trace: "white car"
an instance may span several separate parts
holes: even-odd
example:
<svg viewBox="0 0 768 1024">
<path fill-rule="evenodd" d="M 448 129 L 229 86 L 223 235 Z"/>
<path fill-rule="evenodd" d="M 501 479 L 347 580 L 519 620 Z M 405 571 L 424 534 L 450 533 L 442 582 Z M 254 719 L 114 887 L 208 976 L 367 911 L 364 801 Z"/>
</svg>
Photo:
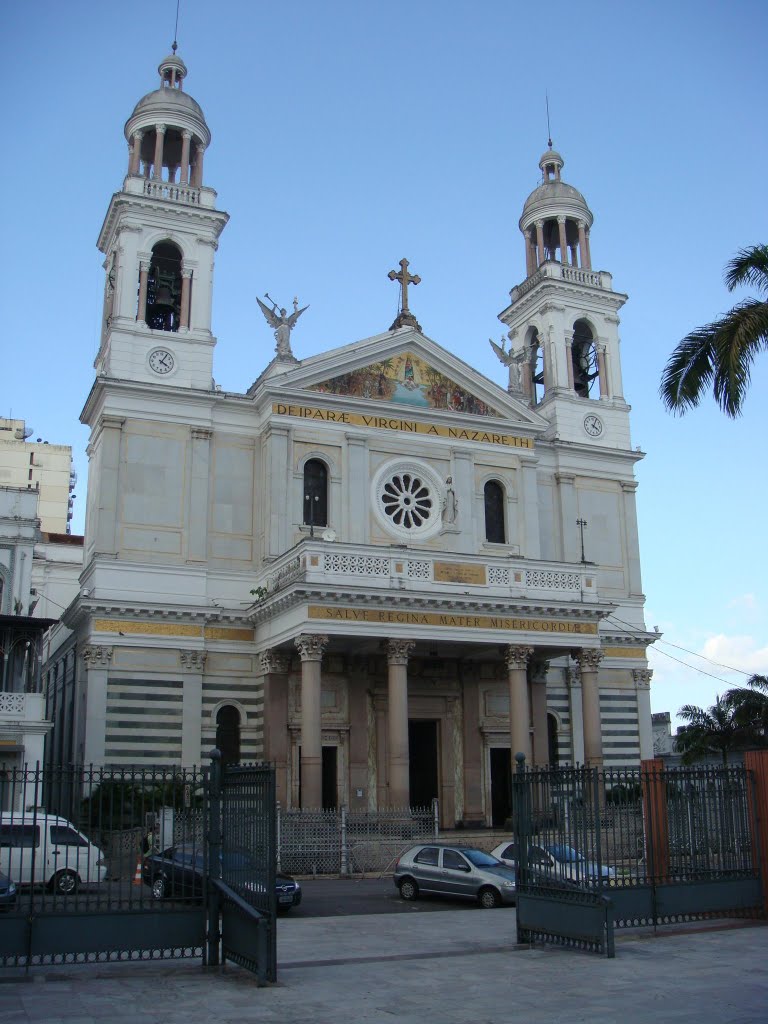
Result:
<svg viewBox="0 0 768 1024">
<path fill-rule="evenodd" d="M 605 864 L 601 865 L 600 872 L 596 863 L 588 860 L 580 853 L 572 847 L 564 844 L 549 844 L 541 845 L 531 844 L 528 849 L 528 867 L 536 872 L 544 872 L 556 878 L 581 883 L 593 883 L 602 878 L 603 882 L 615 878 L 615 870 Z M 514 866 L 516 862 L 517 848 L 516 842 L 509 840 L 500 844 L 492 851 L 492 855 L 507 864 Z"/>
<path fill-rule="evenodd" d="M 45 885 L 58 894 L 65 895 L 75 892 L 80 885 L 104 881 L 107 873 L 106 861 L 101 850 L 96 846 L 67 819 L 41 811 L 33 812 L 28 811 L 22 813 L 6 812 L 0 814 L 0 872 L 10 876 L 19 885 Z"/>
</svg>

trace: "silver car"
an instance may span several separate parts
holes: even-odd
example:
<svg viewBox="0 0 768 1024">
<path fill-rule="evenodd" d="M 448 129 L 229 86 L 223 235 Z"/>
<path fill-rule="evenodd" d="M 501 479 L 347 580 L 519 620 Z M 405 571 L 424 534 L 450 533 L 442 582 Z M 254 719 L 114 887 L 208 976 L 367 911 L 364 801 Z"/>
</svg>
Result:
<svg viewBox="0 0 768 1024">
<path fill-rule="evenodd" d="M 505 904 L 515 904 L 515 870 L 501 863 L 497 858 L 477 848 L 430 843 L 415 845 L 401 856 L 396 863 L 393 880 L 403 900 L 414 900 L 422 893 L 477 900 L 482 907 L 490 909 Z"/>
</svg>

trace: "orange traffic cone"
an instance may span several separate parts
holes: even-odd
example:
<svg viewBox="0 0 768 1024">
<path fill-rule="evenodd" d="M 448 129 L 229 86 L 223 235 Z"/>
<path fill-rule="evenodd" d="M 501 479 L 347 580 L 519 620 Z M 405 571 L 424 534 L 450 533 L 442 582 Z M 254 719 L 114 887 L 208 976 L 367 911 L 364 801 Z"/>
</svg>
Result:
<svg viewBox="0 0 768 1024">
<path fill-rule="evenodd" d="M 133 885 L 140 885 L 143 883 L 142 872 L 142 860 L 143 859 L 139 858 L 136 867 L 133 880 Z"/>
</svg>

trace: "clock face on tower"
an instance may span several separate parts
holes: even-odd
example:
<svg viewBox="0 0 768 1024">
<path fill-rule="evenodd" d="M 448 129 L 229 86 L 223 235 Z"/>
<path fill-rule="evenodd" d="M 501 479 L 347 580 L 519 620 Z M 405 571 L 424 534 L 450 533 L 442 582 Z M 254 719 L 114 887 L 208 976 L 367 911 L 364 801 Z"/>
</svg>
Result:
<svg viewBox="0 0 768 1024">
<path fill-rule="evenodd" d="M 150 368 L 155 372 L 159 374 L 166 374 L 172 371 L 175 365 L 175 360 L 173 355 L 169 350 L 162 348 L 156 348 L 149 355 L 148 360 Z"/>
<path fill-rule="evenodd" d="M 599 417 L 593 414 L 588 414 L 584 420 L 584 428 L 588 434 L 594 437 L 597 437 L 601 435 L 603 431 L 603 424 Z"/>
</svg>

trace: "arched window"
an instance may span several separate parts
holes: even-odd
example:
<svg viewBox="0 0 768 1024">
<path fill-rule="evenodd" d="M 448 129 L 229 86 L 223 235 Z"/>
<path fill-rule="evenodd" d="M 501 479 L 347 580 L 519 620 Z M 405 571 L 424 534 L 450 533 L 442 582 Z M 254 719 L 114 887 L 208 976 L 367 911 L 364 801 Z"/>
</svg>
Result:
<svg viewBox="0 0 768 1024">
<path fill-rule="evenodd" d="M 493 543 L 506 543 L 505 519 L 504 510 L 505 501 L 504 490 L 499 482 L 491 480 L 486 483 L 484 489 L 485 521 L 485 527 L 486 541 Z"/>
<path fill-rule="evenodd" d="M 305 463 L 303 485 L 303 522 L 312 528 L 317 527 L 324 527 L 328 525 L 328 487 L 327 483 L 328 473 L 326 465 L 320 459 L 310 459 Z"/>
<path fill-rule="evenodd" d="M 223 705 L 216 714 L 216 746 L 221 753 L 222 764 L 237 764 L 240 760 L 240 714 L 237 708 L 232 705 Z"/>
<path fill-rule="evenodd" d="M 574 387 L 576 394 L 584 398 L 589 398 L 593 382 L 598 376 L 597 356 L 593 332 L 589 324 L 583 320 L 578 320 L 574 325 L 573 341 L 571 347 Z"/>
<path fill-rule="evenodd" d="M 151 329 L 176 332 L 179 328 L 182 284 L 182 255 L 178 248 L 171 242 L 162 242 L 153 247 L 147 282 L 146 322 Z"/>
</svg>

